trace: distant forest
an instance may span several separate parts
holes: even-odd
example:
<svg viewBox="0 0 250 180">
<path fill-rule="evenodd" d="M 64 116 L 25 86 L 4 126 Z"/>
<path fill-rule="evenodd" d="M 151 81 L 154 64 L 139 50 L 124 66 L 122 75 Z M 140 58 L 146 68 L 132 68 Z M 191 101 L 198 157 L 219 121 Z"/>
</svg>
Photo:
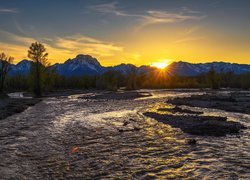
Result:
<svg viewBox="0 0 250 180">
<path fill-rule="evenodd" d="M 167 75 L 168 68 L 163 70 L 157 69 L 151 69 L 153 70 L 144 74 L 131 73 L 127 75 L 124 75 L 116 71 L 109 71 L 101 75 L 91 76 L 78 76 L 66 77 L 58 74 L 55 69 L 49 68 L 49 64 L 47 62 L 47 55 L 45 47 L 41 43 L 35 42 L 30 47 L 28 51 L 28 57 L 33 61 L 31 70 L 28 75 L 20 75 L 8 76 L 8 73 L 10 66 L 8 66 L 13 60 L 13 58 L 2 53 L 0 57 L 0 93 L 18 91 L 33 91 L 38 97 L 43 93 L 59 90 L 76 89 L 102 89 L 114 91 L 122 87 L 128 90 L 147 88 L 210 88 L 214 89 L 225 88 L 233 88 L 250 89 L 250 73 L 237 75 L 232 72 L 224 72 L 223 69 L 219 73 L 212 67 L 208 73 L 203 74 L 193 77 L 186 77 L 170 74 L 172 75 Z"/>
</svg>

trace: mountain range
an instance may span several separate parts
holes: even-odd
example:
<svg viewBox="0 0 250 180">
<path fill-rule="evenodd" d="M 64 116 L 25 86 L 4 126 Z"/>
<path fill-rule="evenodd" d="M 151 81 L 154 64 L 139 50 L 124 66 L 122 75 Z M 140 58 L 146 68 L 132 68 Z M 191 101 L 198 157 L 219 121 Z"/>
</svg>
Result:
<svg viewBox="0 0 250 180">
<path fill-rule="evenodd" d="M 81 54 L 72 59 L 69 59 L 63 63 L 57 63 L 49 67 L 56 69 L 59 74 L 67 77 L 71 76 L 94 75 L 100 75 L 110 70 L 119 72 L 126 75 L 132 72 L 139 73 L 146 73 L 156 68 L 155 67 L 147 66 L 146 65 L 138 67 L 132 64 L 122 64 L 114 66 L 105 67 L 101 65 L 97 59 L 89 55 L 83 55 Z M 232 72 L 236 74 L 250 73 L 250 65 L 244 64 L 229 63 L 223 62 L 200 63 L 196 64 L 180 61 L 178 62 L 174 62 L 170 64 L 167 68 L 167 73 L 171 74 L 175 74 L 183 76 L 194 76 L 202 74 L 207 72 L 213 67 L 217 72 L 221 72 L 222 69 L 225 72 Z M 28 74 L 30 70 L 32 61 L 27 60 L 23 60 L 16 64 L 12 64 L 11 69 L 9 73 L 11 75 L 24 74 Z"/>
</svg>

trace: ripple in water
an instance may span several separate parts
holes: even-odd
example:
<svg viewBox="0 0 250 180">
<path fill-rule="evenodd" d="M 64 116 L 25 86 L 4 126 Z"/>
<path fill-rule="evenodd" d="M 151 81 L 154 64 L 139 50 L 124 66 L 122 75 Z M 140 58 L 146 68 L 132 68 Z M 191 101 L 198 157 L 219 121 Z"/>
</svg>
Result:
<svg viewBox="0 0 250 180">
<path fill-rule="evenodd" d="M 0 136 L 0 173 L 2 178 L 25 179 L 63 179 L 90 178 L 151 179 L 157 178 L 161 179 L 172 178 L 180 179 L 185 178 L 198 179 L 202 178 L 215 179 L 248 179 L 250 162 L 249 155 L 249 130 L 244 130 L 239 136 L 215 137 L 201 137 L 184 134 L 179 130 L 145 117 L 141 114 L 148 108 L 156 108 L 168 98 L 176 96 L 188 96 L 193 93 L 156 91 L 150 91 L 155 96 L 132 101 L 105 100 L 92 100 L 78 99 L 79 96 L 46 99 L 42 102 L 20 114 L 12 116 L 0 122 L 1 129 Z M 249 125 L 249 115 L 233 114 L 225 114 L 233 120 L 239 119 L 246 124 Z M 198 140 L 197 146 L 186 145 L 186 138 L 194 138 Z M 206 112 L 220 115 L 221 111 L 216 111 L 207 109 Z"/>
</svg>

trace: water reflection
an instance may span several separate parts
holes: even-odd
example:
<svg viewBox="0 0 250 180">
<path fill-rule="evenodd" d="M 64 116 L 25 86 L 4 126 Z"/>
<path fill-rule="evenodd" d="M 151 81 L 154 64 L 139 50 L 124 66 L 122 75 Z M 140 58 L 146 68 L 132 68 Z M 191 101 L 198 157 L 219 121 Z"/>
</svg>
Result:
<svg viewBox="0 0 250 180">
<path fill-rule="evenodd" d="M 178 96 L 188 96 L 199 93 L 159 91 L 149 91 L 154 96 L 135 100 L 101 100 L 95 99 L 91 100 L 78 97 L 83 95 L 55 98 L 50 98 L 18 115 L 12 116 L 0 122 L 2 130 L 0 134 L 0 173 L 2 177 L 28 179 L 62 179 L 91 178 L 146 179 L 157 178 L 161 179 L 172 178 L 177 179 L 190 178 L 195 179 L 206 178 L 210 179 L 231 178 L 247 178 L 249 171 L 250 158 L 249 151 L 249 130 L 244 131 L 240 136 L 228 136 L 223 138 L 191 136 L 166 124 L 159 123 L 152 119 L 142 116 L 143 112 L 149 109 L 155 111 L 162 107 L 169 108 L 173 106 L 165 104 L 166 98 Z M 240 120 L 248 124 L 250 116 L 240 114 L 228 113 L 229 118 L 233 120 Z M 186 138 L 196 138 L 199 143 L 195 146 L 186 145 Z M 220 115 L 221 111 L 217 111 L 206 109 L 205 112 Z"/>
<path fill-rule="evenodd" d="M 11 98 L 24 98 L 24 94 L 23 96 L 24 93 L 22 92 L 13 92 L 15 93 L 10 93 L 7 95 Z"/>
</svg>

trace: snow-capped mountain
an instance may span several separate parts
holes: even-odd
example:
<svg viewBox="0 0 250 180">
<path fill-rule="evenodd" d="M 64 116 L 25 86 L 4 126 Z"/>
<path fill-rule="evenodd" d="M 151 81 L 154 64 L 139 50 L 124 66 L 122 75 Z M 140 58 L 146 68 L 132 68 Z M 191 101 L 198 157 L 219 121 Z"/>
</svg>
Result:
<svg viewBox="0 0 250 180">
<path fill-rule="evenodd" d="M 105 68 L 99 63 L 97 59 L 92 57 L 93 56 L 85 55 L 77 55 L 74 59 L 70 59 L 61 64 L 57 64 L 59 63 L 53 65 L 52 68 L 55 68 L 60 75 L 69 76 L 89 75 L 98 75 L 102 74 L 105 70 Z"/>
<path fill-rule="evenodd" d="M 117 71 L 124 75 L 127 75 L 133 72 L 137 72 L 137 67 L 131 64 L 121 64 L 116 66 L 104 67 L 99 63 L 97 59 L 92 57 L 93 56 L 85 55 L 77 55 L 74 59 L 70 59 L 66 61 L 62 64 L 56 64 L 51 67 L 55 68 L 60 75 L 69 76 L 89 75 L 100 75 L 108 71 Z"/>
<path fill-rule="evenodd" d="M 249 73 L 250 73 L 250 65 L 242 64 L 231 63 L 219 62 L 204 63 L 194 64 L 181 61 L 177 62 L 173 62 L 172 64 L 170 64 L 168 68 L 171 73 L 180 75 L 185 76 L 195 76 L 203 73 L 207 73 L 212 67 L 214 68 L 216 72 L 222 72 L 220 71 L 227 72 L 232 72 L 236 74 Z"/>
<path fill-rule="evenodd" d="M 107 66 L 106 71 L 117 71 L 124 75 L 127 75 L 132 73 L 136 73 L 138 68 L 134 65 L 132 64 L 123 64 L 125 63 L 115 66 L 109 67 L 108 68 Z"/>
<path fill-rule="evenodd" d="M 148 66 L 143 66 L 137 67 L 131 64 L 122 64 L 115 66 L 105 67 L 100 64 L 97 59 L 91 56 L 87 55 L 83 55 L 81 54 L 72 59 L 70 59 L 60 64 L 58 63 L 51 66 L 51 68 L 56 69 L 59 74 L 67 77 L 71 76 L 92 75 L 100 75 L 108 71 L 117 71 L 124 75 L 129 75 L 127 74 L 135 73 L 140 74 L 147 73 L 155 69 L 155 68 Z M 167 71 L 168 74 L 175 74 L 183 76 L 195 76 L 204 73 L 208 72 L 212 67 L 218 72 L 224 71 L 225 72 L 232 72 L 236 74 L 250 73 L 250 65 L 242 64 L 230 63 L 220 62 L 204 63 L 194 64 L 180 61 L 178 62 L 174 62 L 168 66 Z M 27 60 L 23 60 L 17 64 L 12 66 L 11 70 L 9 74 L 11 75 L 22 74 L 26 74 L 30 71 L 31 63 L 32 61 Z"/>
</svg>

